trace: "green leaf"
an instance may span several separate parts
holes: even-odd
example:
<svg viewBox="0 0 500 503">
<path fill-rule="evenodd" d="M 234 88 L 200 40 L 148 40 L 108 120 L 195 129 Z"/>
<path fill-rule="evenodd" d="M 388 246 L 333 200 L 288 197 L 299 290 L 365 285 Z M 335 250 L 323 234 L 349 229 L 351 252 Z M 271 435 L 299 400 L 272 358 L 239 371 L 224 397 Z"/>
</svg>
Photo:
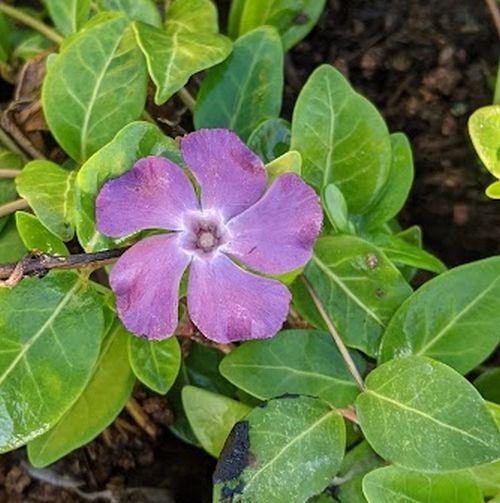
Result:
<svg viewBox="0 0 500 503">
<path fill-rule="evenodd" d="M 165 28 L 170 34 L 178 31 L 191 32 L 201 34 L 201 33 L 214 34 L 219 32 L 217 9 L 211 0 L 176 0 L 169 5 L 166 14 L 166 19 Z"/>
<path fill-rule="evenodd" d="M 281 42 L 278 34 L 272 27 L 261 27 L 238 39 L 234 44 L 232 53 L 223 63 L 209 71 L 203 82 L 198 95 L 194 118 L 196 129 L 218 127 L 228 128 L 236 132 L 245 141 L 258 124 L 266 119 L 277 118 L 281 109 L 283 86 L 283 54 Z"/>
<path fill-rule="evenodd" d="M 13 289 L 0 289 L 0 423 L 0 451 L 4 452 L 16 448 L 51 428 L 73 404 L 87 384 L 98 356 L 104 324 L 101 304 L 90 284 L 82 281 L 76 274 L 69 272 L 53 272 L 43 279 L 25 279 Z"/>
<path fill-rule="evenodd" d="M 366 224 L 369 229 L 373 229 L 381 226 L 398 215 L 405 203 L 410 192 L 414 176 L 414 171 L 411 145 L 407 137 L 402 133 L 395 133 L 390 136 L 392 151 L 391 165 L 388 179 L 381 191 L 378 199 L 374 205 L 366 215 Z"/>
<path fill-rule="evenodd" d="M 231 51 L 231 41 L 222 35 L 207 33 L 198 33 L 179 31 L 171 33 L 137 21 L 133 26 L 138 43 L 146 59 L 149 73 L 156 86 L 155 103 L 159 105 L 163 104 L 185 85 L 192 75 L 215 65 L 227 58 Z"/>
<path fill-rule="evenodd" d="M 481 465 L 463 471 L 460 473 L 465 473 L 474 479 L 482 491 L 485 497 L 492 497 L 500 494 L 500 460 L 499 460 L 492 463 Z M 500 429 L 500 407 L 496 404 L 487 402 L 487 406 L 492 414 L 497 425 Z"/>
<path fill-rule="evenodd" d="M 391 164 L 391 143 L 386 124 L 374 106 L 366 99 L 354 91 L 342 74 L 331 66 L 323 65 L 313 72 L 299 95 L 293 114 L 292 129 L 292 149 L 300 151 L 303 158 L 303 178 L 320 192 L 330 183 L 335 183 L 342 192 L 352 213 L 363 214 L 376 201 L 388 178 Z"/>
<path fill-rule="evenodd" d="M 405 265 L 440 274 L 447 270 L 446 266 L 436 257 L 423 249 L 419 246 L 410 243 L 405 239 L 399 235 L 388 234 L 383 232 L 368 236 L 385 254 L 390 260 L 400 266 Z"/>
<path fill-rule="evenodd" d="M 74 235 L 75 204 L 74 187 L 76 171 L 68 171 L 49 161 L 43 160 L 30 161 L 16 179 L 16 185 L 18 193 L 27 200 L 30 206 L 45 227 L 63 241 L 69 241 Z"/>
<path fill-rule="evenodd" d="M 416 356 L 392 360 L 377 368 L 368 375 L 365 391 L 357 397 L 356 406 L 359 423 L 366 438 L 377 453 L 386 459 L 401 467 L 419 471 L 437 472 L 461 469 L 493 461 L 500 455 L 500 442 L 498 429 L 483 399 L 470 383 L 448 366 L 425 357 Z"/>
<path fill-rule="evenodd" d="M 483 397 L 485 399 L 495 403 L 500 404 L 500 366 L 492 369 L 488 370 L 475 379 L 473 383 Z"/>
<path fill-rule="evenodd" d="M 23 161 L 20 155 L 16 154 L 4 149 L 0 145 L 0 169 L 13 169 L 20 170 L 23 166 Z M 17 195 L 14 179 L 0 179 L 0 206 L 16 199 Z M 8 217 L 0 218 L 0 232 L 8 221 Z"/>
<path fill-rule="evenodd" d="M 229 36 L 233 39 L 237 39 L 239 35 L 239 29 L 241 17 L 245 4 L 246 0 L 232 0 L 230 4 L 230 9 L 228 19 L 228 26 L 227 31 Z"/>
<path fill-rule="evenodd" d="M 335 490 L 338 500 L 342 503 L 367 503 L 363 494 L 362 483 L 364 475 L 374 469 L 384 465 L 382 459 L 375 453 L 366 440 L 364 440 L 358 444 L 346 453 L 340 469 L 336 477 L 333 482 L 337 486 Z"/>
<path fill-rule="evenodd" d="M 269 163 L 289 151 L 291 139 L 291 135 L 290 124 L 283 119 L 277 118 L 266 120 L 258 125 L 251 134 L 247 142 L 248 146 L 252 150 L 262 159 L 264 163 Z"/>
<path fill-rule="evenodd" d="M 345 425 L 341 416 L 320 400 L 303 396 L 294 396 L 269 401 L 265 406 L 256 408 L 248 415 L 244 421 L 236 424 L 222 452 L 213 477 L 215 485 L 215 494 L 214 501 L 222 501 L 233 495 L 232 501 L 272 502 L 291 501 L 303 502 L 324 489 L 338 470 L 345 450 Z"/>
<path fill-rule="evenodd" d="M 270 184 L 279 176 L 286 173 L 294 173 L 300 176 L 301 172 L 302 160 L 300 153 L 296 151 L 289 151 L 265 165 L 268 177 L 268 184 Z"/>
<path fill-rule="evenodd" d="M 189 353 L 182 363 L 178 377 L 167 397 L 174 413 L 175 421 L 174 425 L 169 428 L 172 432 L 186 442 L 197 445 L 198 441 L 194 435 L 187 419 L 182 402 L 181 395 L 182 389 L 187 385 L 192 385 L 217 393 L 232 397 L 236 396 L 236 388 L 224 378 L 218 371 L 218 367 L 223 357 L 219 350 L 198 344 L 194 344 L 190 349 Z"/>
<path fill-rule="evenodd" d="M 97 5 L 101 10 L 112 11 L 118 11 L 124 13 L 130 21 L 138 21 L 159 27 L 162 23 L 161 16 L 158 7 L 153 0 L 97 0 Z"/>
<path fill-rule="evenodd" d="M 58 31 L 65 37 L 76 33 L 85 23 L 89 16 L 91 0 L 43 0 L 44 3 L 53 22 Z"/>
<path fill-rule="evenodd" d="M 486 193 L 490 198 L 495 199 L 500 199 L 500 181 L 497 181 L 488 186 L 486 190 Z"/>
<path fill-rule="evenodd" d="M 498 327 L 500 323 L 500 257 L 495 257 L 452 269 L 429 281 L 415 292 L 401 307 L 394 316 L 386 330 L 381 347 L 380 361 L 383 362 L 395 357 L 414 355 L 425 355 L 444 362 L 464 374 L 476 367 L 494 350 L 500 339 Z"/>
<path fill-rule="evenodd" d="M 76 224 L 78 238 L 83 248 L 88 252 L 103 250 L 110 248 L 118 242 L 99 233 L 95 225 L 95 199 L 103 184 L 108 180 L 118 176 L 132 168 L 136 161 L 149 155 L 164 156 L 177 163 L 181 162 L 177 144 L 172 139 L 167 137 L 155 126 L 149 123 L 141 122 L 135 122 L 128 125 L 119 132 L 111 142 L 100 150 L 84 164 L 77 175 L 76 184 L 77 201 Z"/>
<path fill-rule="evenodd" d="M 342 193 L 335 184 L 331 183 L 326 186 L 323 192 L 323 196 L 322 198 L 323 204 L 326 214 L 335 230 L 340 233 L 352 234 L 354 229 L 349 219 L 347 203 Z"/>
<path fill-rule="evenodd" d="M 173 384 L 179 372 L 181 363 L 181 353 L 179 343 L 175 337 L 171 337 L 161 341 L 150 341 L 146 339 L 135 336 L 130 336 L 128 349 L 130 362 L 133 370 L 138 379 L 151 389 L 161 394 L 166 394 Z"/>
<path fill-rule="evenodd" d="M 442 474 L 428 474 L 413 472 L 390 466 L 372 471 L 363 478 L 363 487 L 364 493 L 369 503 L 399 503 L 404 501 L 420 503 L 483 503 L 483 498 L 480 490 L 473 478 L 459 474 L 454 473 Z"/>
<path fill-rule="evenodd" d="M 82 390 L 77 400 L 53 428 L 28 444 L 28 454 L 30 461 L 34 466 L 42 467 L 54 462 L 73 450 L 91 441 L 108 426 L 113 422 L 123 408 L 131 393 L 135 379 L 127 358 L 127 332 L 120 323 L 116 322 L 104 340 L 99 358 L 94 368 L 92 376 L 86 387 Z"/>
<path fill-rule="evenodd" d="M 104 145 L 125 125 L 139 117 L 144 107 L 146 96 L 147 74 L 145 62 L 140 50 L 137 46 L 127 19 L 121 14 L 104 13 L 93 18 L 88 26 L 72 39 L 48 67 L 42 90 L 42 101 L 44 114 L 51 131 L 62 148 L 77 161 L 83 162 Z"/>
<path fill-rule="evenodd" d="M 249 406 L 225 396 L 192 386 L 185 386 L 182 391 L 182 400 L 185 412 L 195 435 L 203 448 L 214 457 L 218 457 L 230 432 L 236 423 L 242 419 L 253 409 Z"/>
<path fill-rule="evenodd" d="M 62 241 L 43 226 L 37 217 L 26 212 L 18 211 L 15 216 L 17 229 L 21 239 L 28 250 L 39 250 L 54 255 L 59 255 L 63 256 L 68 255 L 68 250 Z"/>
<path fill-rule="evenodd" d="M 358 349 L 373 357 L 378 351 L 379 342 L 384 330 L 395 311 L 412 292 L 411 288 L 397 269 L 378 248 L 359 238 L 347 235 L 322 237 L 316 243 L 312 260 L 305 269 L 305 273 L 347 345 Z M 294 304 L 309 322 L 320 328 L 326 328 L 323 321 L 315 314 L 315 310 L 304 306 L 311 303 L 310 297 L 300 289 L 294 291 Z"/>
<path fill-rule="evenodd" d="M 260 26 L 267 25 L 273 26 L 278 30 L 281 35 L 284 49 L 288 50 L 306 36 L 312 29 L 317 22 L 325 6 L 326 0 L 246 0 L 242 9 L 239 22 L 239 36 Z"/>
<path fill-rule="evenodd" d="M 10 216 L 7 220 L 6 224 L 0 233 L 0 262 L 17 262 L 27 251 L 25 246 L 17 230 L 14 216 Z"/>
<path fill-rule="evenodd" d="M 489 171 L 498 178 L 500 178 L 500 104 L 498 105 L 492 105 L 480 108 L 473 113 L 469 119 L 468 126 L 470 135 L 474 146 L 481 160 Z"/>
<path fill-rule="evenodd" d="M 12 59 L 18 59 L 25 62 L 36 56 L 42 52 L 52 47 L 53 47 L 53 42 L 48 39 L 43 35 L 37 32 L 27 31 L 23 36 L 23 37 L 12 52 Z"/>
<path fill-rule="evenodd" d="M 318 397 L 337 407 L 344 407 L 352 403 L 359 392 L 358 387 L 349 372 L 331 336 L 327 333 L 314 330 L 285 330 L 269 340 L 245 342 L 224 358 L 220 366 L 220 373 L 234 384 L 248 393 L 262 400 L 269 399 L 286 394 L 300 394 Z M 352 354 L 360 371 L 364 371 L 364 361 L 356 354 Z"/>
</svg>

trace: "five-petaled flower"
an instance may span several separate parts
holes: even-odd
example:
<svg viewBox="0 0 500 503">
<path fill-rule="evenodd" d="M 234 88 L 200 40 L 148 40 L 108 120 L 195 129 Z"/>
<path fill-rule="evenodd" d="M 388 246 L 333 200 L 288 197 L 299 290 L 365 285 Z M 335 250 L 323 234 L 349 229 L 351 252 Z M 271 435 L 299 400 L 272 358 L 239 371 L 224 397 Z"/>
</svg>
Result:
<svg viewBox="0 0 500 503">
<path fill-rule="evenodd" d="M 116 295 L 118 313 L 125 326 L 133 333 L 153 339 L 161 339 L 172 335 L 178 323 L 178 302 L 180 281 L 189 264 L 187 304 L 191 320 L 207 338 L 222 342 L 272 337 L 281 327 L 289 309 L 290 293 L 280 281 L 251 273 L 233 261 L 237 261 L 249 269 L 269 275 L 279 275 L 303 266 L 311 257 L 313 246 L 322 225 L 322 212 L 317 195 L 299 176 L 289 173 L 279 176 L 265 193 L 268 178 L 261 160 L 233 133 L 224 129 L 205 129 L 187 135 L 181 141 L 181 155 L 201 189 L 201 202 L 182 168 L 165 158 L 152 156 L 139 160 L 131 170 L 104 185 L 96 200 L 96 216 L 98 231 L 117 239 L 145 229 L 161 229 L 171 232 L 149 236 L 138 242 L 123 254 L 111 272 L 110 283 Z"/>
</svg>

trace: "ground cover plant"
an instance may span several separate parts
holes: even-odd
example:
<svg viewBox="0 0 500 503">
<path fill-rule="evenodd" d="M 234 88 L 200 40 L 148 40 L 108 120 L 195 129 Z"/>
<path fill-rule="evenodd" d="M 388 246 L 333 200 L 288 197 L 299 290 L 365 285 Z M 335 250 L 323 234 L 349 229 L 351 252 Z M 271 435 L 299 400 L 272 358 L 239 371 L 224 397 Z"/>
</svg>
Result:
<svg viewBox="0 0 500 503">
<path fill-rule="evenodd" d="M 131 395 L 136 380 L 170 400 L 175 416 L 171 431 L 219 459 L 213 477 L 214 501 L 485 501 L 499 493 L 498 370 L 481 368 L 499 344 L 500 258 L 492 257 L 450 269 L 423 248 L 419 227 L 401 228 L 396 220 L 409 194 L 414 176 L 411 144 L 403 132 L 390 132 L 381 114 L 332 65 L 322 64 L 312 72 L 296 100 L 290 122 L 281 117 L 285 54 L 312 29 L 324 6 L 324 1 L 233 1 L 225 35 L 220 34 L 216 6 L 208 0 L 175 0 L 161 6 L 150 1 L 44 1 L 44 10 L 0 3 L 2 76 L 14 80 L 19 60 L 29 60 L 17 82 L 17 102 L 4 112 L 1 156 L 0 315 L 1 452 L 26 446 L 29 463 L 42 469 L 99 435 L 125 407 L 141 419 Z M 488 125 L 489 137 L 476 139 L 473 115 L 470 132 L 480 157 L 495 175 L 498 121 Z M 39 122 L 29 137 L 17 128 L 11 114 L 21 112 Z M 413 280 L 419 269 L 434 277 L 418 288 Z M 171 119 L 179 109 L 187 110 L 189 119 L 181 123 Z M 185 352 L 178 341 L 194 341 Z"/>
</svg>

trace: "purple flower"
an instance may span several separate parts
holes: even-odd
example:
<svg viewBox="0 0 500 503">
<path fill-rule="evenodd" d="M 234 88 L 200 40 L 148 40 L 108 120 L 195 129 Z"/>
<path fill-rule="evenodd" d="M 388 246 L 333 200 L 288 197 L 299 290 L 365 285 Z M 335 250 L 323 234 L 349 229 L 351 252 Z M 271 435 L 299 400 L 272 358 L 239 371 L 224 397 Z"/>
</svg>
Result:
<svg viewBox="0 0 500 503">
<path fill-rule="evenodd" d="M 130 332 L 153 339 L 161 339 L 172 335 L 178 323 L 178 299 L 179 285 L 186 268 L 190 265 L 187 300 L 190 318 L 205 336 L 217 342 L 222 342 L 271 337 L 281 328 L 288 312 L 290 293 L 284 285 L 276 280 L 255 275 L 236 264 L 233 259 L 258 272 L 271 275 L 283 274 L 304 265 L 311 257 L 313 245 L 322 225 L 322 213 L 317 194 L 298 176 L 289 172 L 277 178 L 265 194 L 267 176 L 261 160 L 243 144 L 235 134 L 225 129 L 205 129 L 187 135 L 181 141 L 182 157 L 201 188 L 201 205 L 188 178 L 180 167 L 165 158 L 152 156 L 139 160 L 130 171 L 104 185 L 96 200 L 96 218 L 99 231 L 114 238 L 123 237 L 144 229 L 164 229 L 172 232 L 148 237 L 138 242 L 123 254 L 111 272 L 110 283 L 116 295 L 118 315 Z"/>
</svg>

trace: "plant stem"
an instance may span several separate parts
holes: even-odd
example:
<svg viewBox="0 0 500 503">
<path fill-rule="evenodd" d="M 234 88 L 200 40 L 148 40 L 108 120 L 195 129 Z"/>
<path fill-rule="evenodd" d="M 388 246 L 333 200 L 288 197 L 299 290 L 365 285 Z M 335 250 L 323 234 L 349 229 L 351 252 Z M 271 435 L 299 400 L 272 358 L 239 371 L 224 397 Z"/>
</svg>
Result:
<svg viewBox="0 0 500 503">
<path fill-rule="evenodd" d="M 14 7 L 0 2 L 0 12 L 2 12 L 8 16 L 36 30 L 57 44 L 59 44 L 65 39 L 50 27 L 26 13 Z"/>
<path fill-rule="evenodd" d="M 29 208 L 29 205 L 26 200 L 22 199 L 18 199 L 16 200 L 11 202 L 0 206 L 0 217 L 3 217 L 15 212 L 16 211 L 25 209 Z"/>
<path fill-rule="evenodd" d="M 14 178 L 20 174 L 22 170 L 12 169 L 1 169 L 0 167 L 0 179 L 5 179 Z"/>
<path fill-rule="evenodd" d="M 151 421 L 138 402 L 132 397 L 130 397 L 126 405 L 126 409 L 129 414 L 144 431 L 154 440 L 158 435 L 158 430 L 154 423 Z"/>
<path fill-rule="evenodd" d="M 498 35 L 500 36 L 500 9 L 497 3 L 497 0 L 485 0 L 488 8 L 493 19 Z"/>
<path fill-rule="evenodd" d="M 182 89 L 178 91 L 178 95 L 181 100 L 188 109 L 192 112 L 194 111 L 196 105 L 196 101 L 195 100 L 188 90 L 184 87 Z"/>
<path fill-rule="evenodd" d="M 143 110 L 142 114 L 142 118 L 146 121 L 151 123 L 157 125 L 157 123 L 153 117 L 145 110 Z"/>
<path fill-rule="evenodd" d="M 73 269 L 84 268 L 97 269 L 113 263 L 126 251 L 126 248 L 90 253 L 75 254 L 67 256 L 56 256 L 44 253 L 31 253 L 26 256 L 18 263 L 0 264 L 0 280 L 10 279 L 13 274 L 17 276 L 21 273 L 18 281 L 24 277 L 35 276 L 41 276 L 54 269 Z M 9 284 L 8 286 L 14 286 Z"/>
<path fill-rule="evenodd" d="M 2 144 L 9 150 L 21 156 L 25 163 L 29 160 L 24 153 L 19 147 L 4 130 L 4 129 L 0 127 L 0 144 Z"/>
<path fill-rule="evenodd" d="M 364 390 L 364 382 L 350 354 L 334 324 L 316 293 L 312 285 L 304 274 L 301 277 L 304 282 L 309 293 L 315 305 L 324 321 L 338 348 L 345 362 L 348 369 L 361 390 Z"/>
</svg>

